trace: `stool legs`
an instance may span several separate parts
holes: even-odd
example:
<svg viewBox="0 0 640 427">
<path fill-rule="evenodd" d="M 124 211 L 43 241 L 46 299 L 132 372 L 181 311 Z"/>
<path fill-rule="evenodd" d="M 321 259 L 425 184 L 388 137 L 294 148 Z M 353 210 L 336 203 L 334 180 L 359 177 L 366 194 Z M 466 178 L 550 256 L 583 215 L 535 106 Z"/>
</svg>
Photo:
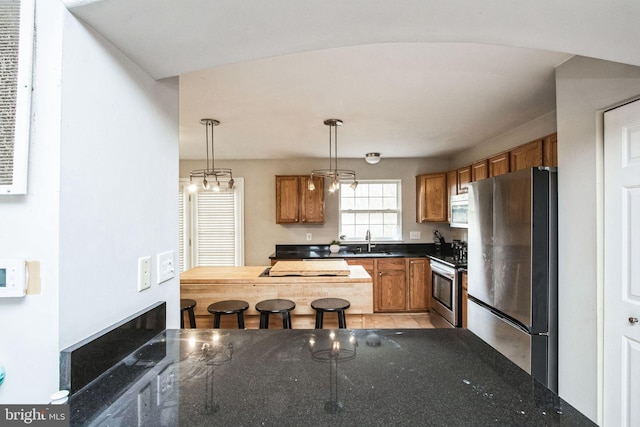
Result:
<svg viewBox="0 0 640 427">
<path fill-rule="evenodd" d="M 188 313 L 189 318 L 190 328 L 196 328 L 196 323 L 195 316 L 193 308 L 188 309 L 181 312 L 180 323 L 180 329 L 184 329 L 185 326 L 184 321 L 184 311 Z"/>
<path fill-rule="evenodd" d="M 338 311 L 338 316 L 339 328 L 344 329 L 346 329 L 346 320 L 344 311 Z"/>
<path fill-rule="evenodd" d="M 260 313 L 260 324 L 259 329 L 269 329 L 269 314 L 271 313 L 265 312 Z M 290 312 L 282 312 L 282 319 L 283 329 L 292 329 L 291 316 Z"/>
<path fill-rule="evenodd" d="M 243 311 L 237 313 L 238 323 L 238 328 L 241 329 L 245 329 Z"/>
<path fill-rule="evenodd" d="M 291 323 L 291 319 L 290 312 L 285 312 L 281 315 L 283 316 L 283 329 L 292 329 Z"/>
<path fill-rule="evenodd" d="M 244 318 L 243 312 L 241 311 L 237 313 L 238 327 L 238 329 L 245 329 Z M 214 329 L 218 329 L 220 328 L 221 320 L 221 313 L 216 313 L 212 315 L 214 316 L 213 327 Z"/>
<path fill-rule="evenodd" d="M 269 313 L 266 312 L 262 312 L 260 315 L 260 329 L 268 329 L 269 319 Z"/>
<path fill-rule="evenodd" d="M 323 329 L 323 320 L 324 310 L 316 310 L 315 325 L 315 329 Z M 346 318 L 344 310 L 338 310 L 336 311 L 338 318 L 339 329 L 346 329 Z"/>
<path fill-rule="evenodd" d="M 322 329 L 323 327 L 323 311 L 318 310 L 317 312 L 316 310 L 315 329 Z"/>
<path fill-rule="evenodd" d="M 195 318 L 194 309 L 192 308 L 188 310 L 189 321 L 190 323 L 190 328 L 196 328 L 196 322 Z"/>
</svg>

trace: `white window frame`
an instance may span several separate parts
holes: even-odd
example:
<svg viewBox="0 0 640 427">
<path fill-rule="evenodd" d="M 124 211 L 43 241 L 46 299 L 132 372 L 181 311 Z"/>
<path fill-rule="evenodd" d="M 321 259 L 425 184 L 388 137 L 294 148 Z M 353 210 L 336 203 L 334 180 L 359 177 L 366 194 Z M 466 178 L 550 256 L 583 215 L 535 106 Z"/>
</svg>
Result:
<svg viewBox="0 0 640 427">
<path fill-rule="evenodd" d="M 364 241 L 366 233 L 362 233 L 362 236 L 342 236 L 343 225 L 342 222 L 342 214 L 345 212 L 372 212 L 389 213 L 394 212 L 397 214 L 398 230 L 398 234 L 392 238 L 390 237 L 383 237 L 372 232 L 371 239 L 380 242 L 397 242 L 402 241 L 402 179 L 373 179 L 371 180 L 359 180 L 359 184 L 358 186 L 370 184 L 395 184 L 397 187 L 397 210 L 373 210 L 373 209 L 364 211 L 360 210 L 351 210 L 343 209 L 342 204 L 342 193 L 345 192 L 352 194 L 355 190 L 351 189 L 349 183 L 345 183 L 341 184 L 339 194 L 339 222 L 338 226 L 341 240 L 354 242 L 357 241 Z"/>
<path fill-rule="evenodd" d="M 11 184 L 0 184 L 0 195 L 22 195 L 27 194 L 28 162 L 28 155 L 30 135 L 31 112 L 32 75 L 33 63 L 34 41 L 35 9 L 34 0 L 20 0 L 20 16 L 17 81 L 15 107 L 13 151 Z"/>
<path fill-rule="evenodd" d="M 180 179 L 179 191 L 182 193 L 182 203 L 181 210 L 183 217 L 181 222 L 182 226 L 181 234 L 181 246 L 184 251 L 182 262 L 180 264 L 181 271 L 187 270 L 196 266 L 197 254 L 198 249 L 196 236 L 198 232 L 197 210 L 198 194 L 201 190 L 199 189 L 195 192 L 190 192 L 188 188 L 190 183 L 188 179 Z M 234 196 L 235 234 L 234 233 L 235 241 L 234 266 L 243 266 L 245 261 L 244 256 L 244 178 L 234 178 L 234 188 L 233 192 Z M 222 187 L 225 187 L 225 182 L 221 181 Z"/>
</svg>

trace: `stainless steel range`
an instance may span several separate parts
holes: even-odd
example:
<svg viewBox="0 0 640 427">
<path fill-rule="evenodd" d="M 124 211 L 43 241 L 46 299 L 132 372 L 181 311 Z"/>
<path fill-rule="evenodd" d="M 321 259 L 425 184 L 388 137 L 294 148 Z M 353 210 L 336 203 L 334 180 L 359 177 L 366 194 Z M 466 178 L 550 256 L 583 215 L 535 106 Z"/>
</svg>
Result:
<svg viewBox="0 0 640 427">
<path fill-rule="evenodd" d="M 438 315 L 445 320 L 450 326 L 457 327 L 461 326 L 460 311 L 460 283 L 456 267 L 431 259 L 430 263 L 431 269 L 432 291 L 431 302 L 432 318 L 432 323 L 436 326 L 447 326 L 438 321 Z"/>
</svg>

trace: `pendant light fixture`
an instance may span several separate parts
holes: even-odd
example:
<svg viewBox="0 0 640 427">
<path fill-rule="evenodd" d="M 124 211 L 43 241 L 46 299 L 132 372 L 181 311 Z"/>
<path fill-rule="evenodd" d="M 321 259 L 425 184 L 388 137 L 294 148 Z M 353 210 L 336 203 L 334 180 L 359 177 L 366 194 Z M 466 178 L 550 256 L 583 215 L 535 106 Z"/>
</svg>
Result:
<svg viewBox="0 0 640 427">
<path fill-rule="evenodd" d="M 349 170 L 338 169 L 338 147 L 337 128 L 343 124 L 342 120 L 338 119 L 328 119 L 324 121 L 325 125 L 329 126 L 329 169 L 312 170 L 308 185 L 308 190 L 314 190 L 315 186 L 313 183 L 313 177 L 327 178 L 331 181 L 329 187 L 329 192 L 334 192 L 339 189 L 340 182 L 344 180 L 352 180 L 350 187 L 355 190 L 358 184 L 355 171 Z"/>
<path fill-rule="evenodd" d="M 221 121 L 205 118 L 200 120 L 201 124 L 205 125 L 206 157 L 206 168 L 194 170 L 190 173 L 190 182 L 189 191 L 195 191 L 197 187 L 193 180 L 194 178 L 201 179 L 203 189 L 207 190 L 211 189 L 216 192 L 221 191 L 220 179 L 228 179 L 227 188 L 230 190 L 234 189 L 234 181 L 232 175 L 232 170 L 228 168 L 215 168 L 214 161 L 214 127 L 219 125 Z"/>
</svg>

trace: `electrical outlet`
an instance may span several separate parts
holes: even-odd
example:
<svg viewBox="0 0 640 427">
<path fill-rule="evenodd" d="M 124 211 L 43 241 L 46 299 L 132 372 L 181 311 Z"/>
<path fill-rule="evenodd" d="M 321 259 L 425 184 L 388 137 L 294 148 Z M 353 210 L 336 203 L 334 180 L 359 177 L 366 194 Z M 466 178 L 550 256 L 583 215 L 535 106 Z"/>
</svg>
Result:
<svg viewBox="0 0 640 427">
<path fill-rule="evenodd" d="M 307 241 L 311 241 L 312 239 L 312 233 L 307 233 L 306 235 L 306 239 Z"/>
<path fill-rule="evenodd" d="M 151 415 L 151 407 L 152 403 L 151 396 L 151 387 L 149 382 L 138 394 L 138 426 L 142 426 L 146 424 L 149 419 Z"/>
<path fill-rule="evenodd" d="M 157 255 L 157 283 L 159 284 L 171 279 L 175 277 L 174 262 L 174 251 L 166 251 L 168 252 L 161 253 Z"/>
<path fill-rule="evenodd" d="M 138 258 L 138 291 L 142 291 L 151 287 L 151 257 L 149 256 Z"/>
<path fill-rule="evenodd" d="M 173 390 L 175 386 L 175 379 L 174 366 L 170 363 L 157 377 L 157 405 L 162 406 L 163 402 Z"/>
<path fill-rule="evenodd" d="M 417 231 L 411 231 L 410 234 L 410 239 L 420 239 L 421 235 L 421 232 Z"/>
</svg>

